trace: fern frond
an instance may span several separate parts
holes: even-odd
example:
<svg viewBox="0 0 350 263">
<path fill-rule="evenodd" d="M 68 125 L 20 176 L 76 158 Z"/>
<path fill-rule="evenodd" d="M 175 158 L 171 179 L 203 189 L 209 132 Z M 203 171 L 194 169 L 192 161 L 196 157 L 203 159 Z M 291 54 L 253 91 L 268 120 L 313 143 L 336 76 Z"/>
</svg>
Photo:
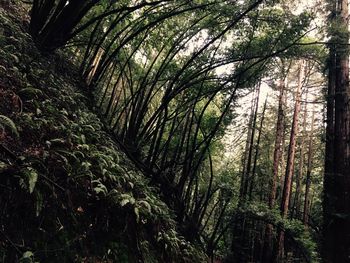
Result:
<svg viewBox="0 0 350 263">
<path fill-rule="evenodd" d="M 0 125 L 4 126 L 11 130 L 12 133 L 16 135 L 16 137 L 19 137 L 19 134 L 17 128 L 15 124 L 9 117 L 2 115 L 0 115 Z"/>
<path fill-rule="evenodd" d="M 31 87 L 27 87 L 29 88 L 24 88 L 20 90 L 19 90 L 18 94 L 22 95 L 23 96 L 36 96 L 40 95 L 39 96 L 43 95 L 43 92 L 39 89 Z"/>
</svg>

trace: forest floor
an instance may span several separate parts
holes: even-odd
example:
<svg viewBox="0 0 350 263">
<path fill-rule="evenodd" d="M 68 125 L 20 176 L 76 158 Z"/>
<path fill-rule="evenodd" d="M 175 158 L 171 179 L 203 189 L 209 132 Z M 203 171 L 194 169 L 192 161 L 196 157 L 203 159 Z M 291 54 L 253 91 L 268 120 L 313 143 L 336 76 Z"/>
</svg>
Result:
<svg viewBox="0 0 350 263">
<path fill-rule="evenodd" d="M 60 51 L 52 55 L 42 55 L 35 47 L 28 32 L 28 24 L 27 9 L 20 7 L 0 6 L 0 205 L 0 262 L 7 262 L 204 262 L 203 252 L 184 240 L 177 232 L 172 213 L 160 199 L 155 189 L 149 186 L 148 179 L 139 171 L 119 148 L 95 113 L 91 112 L 91 99 L 78 87 L 82 87 L 73 59 L 67 53 Z"/>
</svg>

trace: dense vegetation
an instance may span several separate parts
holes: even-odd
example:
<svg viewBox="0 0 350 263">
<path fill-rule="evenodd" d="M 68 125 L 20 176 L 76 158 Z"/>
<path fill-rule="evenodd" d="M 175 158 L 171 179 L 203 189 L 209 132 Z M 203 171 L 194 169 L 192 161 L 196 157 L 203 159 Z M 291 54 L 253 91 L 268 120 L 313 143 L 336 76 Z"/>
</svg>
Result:
<svg viewBox="0 0 350 263">
<path fill-rule="evenodd" d="M 298 4 L 293 1 L 167 0 L 142 1 L 76 0 L 34 0 L 30 2 L 10 1 L 0 3 L 0 257 L 3 262 L 299 262 L 348 262 L 350 242 L 349 157 L 348 97 L 349 86 L 347 1 Z M 324 22 L 324 27 L 314 26 Z"/>
</svg>

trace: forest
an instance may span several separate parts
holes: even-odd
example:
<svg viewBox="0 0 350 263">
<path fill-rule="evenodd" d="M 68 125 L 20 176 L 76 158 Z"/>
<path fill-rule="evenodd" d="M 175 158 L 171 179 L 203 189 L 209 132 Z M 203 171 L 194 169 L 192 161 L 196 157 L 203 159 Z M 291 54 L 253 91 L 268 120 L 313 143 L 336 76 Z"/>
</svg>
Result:
<svg viewBox="0 0 350 263">
<path fill-rule="evenodd" d="M 350 147 L 349 4 L 346 0 L 36 0 L 0 0 L 0 262 L 41 263 L 45 262 L 124 263 L 182 263 L 309 262 L 342 263 L 350 262 Z"/>
</svg>

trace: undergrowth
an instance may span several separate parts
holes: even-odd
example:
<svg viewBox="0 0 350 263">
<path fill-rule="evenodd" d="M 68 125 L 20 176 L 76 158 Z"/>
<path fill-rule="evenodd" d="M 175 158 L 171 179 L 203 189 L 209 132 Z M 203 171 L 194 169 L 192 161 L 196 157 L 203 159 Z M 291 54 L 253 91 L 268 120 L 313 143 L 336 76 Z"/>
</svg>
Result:
<svg viewBox="0 0 350 263">
<path fill-rule="evenodd" d="M 133 165 L 119 149 L 98 118 L 88 107 L 90 101 L 76 87 L 80 83 L 70 58 L 61 51 L 54 55 L 44 56 L 37 51 L 26 31 L 27 23 L 19 11 L 9 12 L 0 6 L 0 203 L 0 262 L 7 262 L 204 262 L 203 254 L 178 234 L 172 213 L 150 186 L 148 180 Z"/>
</svg>

